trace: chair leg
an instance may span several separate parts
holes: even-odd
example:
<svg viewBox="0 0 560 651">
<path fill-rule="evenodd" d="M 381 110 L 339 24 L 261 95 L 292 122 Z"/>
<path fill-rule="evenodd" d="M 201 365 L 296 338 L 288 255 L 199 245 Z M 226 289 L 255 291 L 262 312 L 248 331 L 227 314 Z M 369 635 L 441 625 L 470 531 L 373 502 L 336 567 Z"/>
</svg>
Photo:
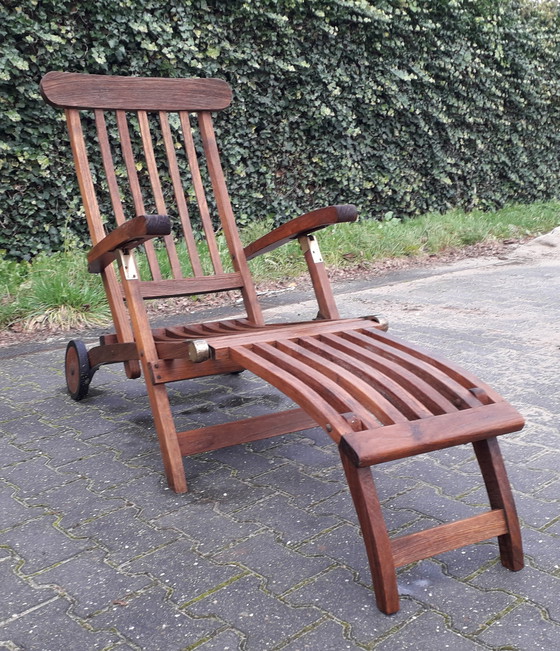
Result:
<svg viewBox="0 0 560 651">
<path fill-rule="evenodd" d="M 342 449 L 339 449 L 342 463 L 361 528 L 371 572 L 378 609 L 388 615 L 395 613 L 399 610 L 399 598 L 396 573 L 391 543 L 372 476 L 370 468 L 359 468 L 355 466 Z"/>
<path fill-rule="evenodd" d="M 524 567 L 522 541 L 520 527 L 513 496 L 498 442 L 495 436 L 490 438 L 472 443 L 487 490 L 491 509 L 503 509 L 508 532 L 498 537 L 499 546 L 502 565 L 513 571 L 518 571 Z"/>
<path fill-rule="evenodd" d="M 170 406 L 166 385 L 154 385 L 147 379 L 146 384 L 160 446 L 164 468 L 169 487 L 176 493 L 184 493 L 188 490 L 182 456 L 178 441 L 176 428 Z"/>
</svg>

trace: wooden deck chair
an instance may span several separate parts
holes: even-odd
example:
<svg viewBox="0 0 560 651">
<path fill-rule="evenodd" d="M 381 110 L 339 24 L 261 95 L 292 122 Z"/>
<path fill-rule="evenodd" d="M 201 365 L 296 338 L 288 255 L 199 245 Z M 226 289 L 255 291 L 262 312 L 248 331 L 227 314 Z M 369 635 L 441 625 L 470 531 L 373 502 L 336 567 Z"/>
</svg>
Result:
<svg viewBox="0 0 560 651">
<path fill-rule="evenodd" d="M 42 96 L 53 106 L 65 109 L 71 145 L 93 246 L 88 255 L 89 270 L 103 278 L 116 332 L 101 338 L 100 345 L 87 350 L 81 342 L 69 342 L 66 359 L 67 386 L 75 401 L 85 397 L 93 374 L 103 364 L 123 362 L 129 378 L 144 376 L 169 486 L 176 492 L 187 491 L 183 456 L 305 429 L 320 425 L 338 446 L 366 546 L 378 607 L 388 615 L 399 610 L 396 571 L 398 566 L 497 536 L 502 564 L 512 570 L 522 569 L 523 561 L 519 523 L 496 436 L 522 429 L 523 417 L 488 386 L 465 371 L 389 336 L 376 317 L 340 319 L 314 233 L 326 225 L 356 220 L 356 209 L 349 205 L 326 207 L 296 218 L 244 248 L 239 239 L 219 157 L 211 114 L 229 106 L 232 92 L 224 80 L 133 78 L 50 72 L 41 81 Z M 490 508 L 486 513 L 390 540 L 370 470 L 371 465 L 472 442 L 488 493 Z M 244 370 L 252 371 L 293 400 L 300 408 L 180 433 L 175 429 L 166 384 L 180 380 Z M 247 261 L 294 239 L 299 240 L 311 277 L 319 309 L 317 320 L 293 324 L 265 325 Z M 216 322 L 155 329 L 150 326 L 145 299 L 240 290 L 247 317 Z M 206 186 L 210 184 L 230 260 L 227 267 L 220 255 Z M 141 278 L 133 249 L 142 244 L 151 269 L 149 278 Z M 204 235 L 213 269 L 203 268 L 196 239 Z M 181 234 L 190 263 L 182 267 L 172 232 Z M 166 248 L 168 277 L 164 275 L 161 253 Z M 100 156 L 97 166 L 91 165 L 94 155 Z"/>
</svg>

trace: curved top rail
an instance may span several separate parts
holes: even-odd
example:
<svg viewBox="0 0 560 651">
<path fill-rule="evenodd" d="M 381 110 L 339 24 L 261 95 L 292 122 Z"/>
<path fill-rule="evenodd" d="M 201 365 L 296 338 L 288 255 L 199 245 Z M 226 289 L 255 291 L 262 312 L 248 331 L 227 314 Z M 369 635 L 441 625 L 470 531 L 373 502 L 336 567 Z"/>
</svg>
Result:
<svg viewBox="0 0 560 651">
<path fill-rule="evenodd" d="M 53 71 L 46 74 L 41 80 L 40 87 L 43 98 L 50 104 L 59 108 L 160 111 L 219 111 L 229 106 L 232 96 L 231 88 L 225 81 L 218 79 L 195 78 L 187 79 L 180 78 L 134 77 L 99 75 Z"/>
</svg>

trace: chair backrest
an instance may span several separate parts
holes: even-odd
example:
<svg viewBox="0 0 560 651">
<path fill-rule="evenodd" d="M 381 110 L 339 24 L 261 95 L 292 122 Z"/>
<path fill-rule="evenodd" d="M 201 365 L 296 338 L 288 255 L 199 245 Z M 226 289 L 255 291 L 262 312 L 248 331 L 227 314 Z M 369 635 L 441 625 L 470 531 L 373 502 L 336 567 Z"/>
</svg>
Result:
<svg viewBox="0 0 560 651">
<path fill-rule="evenodd" d="M 144 245 L 149 266 L 149 276 L 140 282 L 142 295 L 147 298 L 187 295 L 239 289 L 242 293 L 248 318 L 258 324 L 262 323 L 262 317 L 236 225 L 217 148 L 211 113 L 225 108 L 231 103 L 231 89 L 225 81 L 217 79 L 172 79 L 110 76 L 57 72 L 49 72 L 41 80 L 41 92 L 47 103 L 65 110 L 70 140 L 91 238 L 94 246 L 106 235 L 105 223 L 110 229 L 133 217 L 153 213 L 170 215 L 175 231 L 182 230 L 184 244 L 177 245 L 171 235 L 164 238 L 166 256 L 164 260 L 150 241 Z M 206 247 L 210 264 L 205 267 L 199 248 Z M 226 246 L 216 234 L 217 227 L 223 234 Z M 214 205 L 220 218 L 211 219 Z M 222 259 L 225 249 L 228 262 Z"/>
</svg>

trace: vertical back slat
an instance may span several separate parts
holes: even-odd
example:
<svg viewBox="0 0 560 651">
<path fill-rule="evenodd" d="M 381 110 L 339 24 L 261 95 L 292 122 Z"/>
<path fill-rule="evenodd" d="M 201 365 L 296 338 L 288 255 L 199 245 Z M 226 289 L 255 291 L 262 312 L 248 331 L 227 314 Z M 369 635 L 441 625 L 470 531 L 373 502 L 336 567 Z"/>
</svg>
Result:
<svg viewBox="0 0 560 651">
<path fill-rule="evenodd" d="M 249 319 L 259 325 L 264 324 L 262 313 L 237 229 L 233 212 L 226 185 L 212 123 L 211 112 L 203 111 L 198 114 L 199 124 L 210 177 L 222 225 L 234 267 L 241 275 L 244 285 L 242 294 Z"/>
<path fill-rule="evenodd" d="M 188 112 L 180 112 L 179 114 L 183 133 L 185 148 L 190 169 L 196 198 L 200 213 L 202 223 L 212 263 L 215 273 L 223 273 L 223 269 L 209 212 L 205 193 L 200 171 L 193 137 Z"/>
<path fill-rule="evenodd" d="M 120 138 L 123 157 L 127 173 L 136 216 L 147 214 L 146 213 L 140 185 L 136 169 L 134 155 L 132 147 L 126 114 L 123 110 L 116 110 L 117 125 Z M 159 265 L 152 242 L 148 241 L 144 245 L 153 280 L 161 280 L 162 277 Z"/>
<path fill-rule="evenodd" d="M 175 199 L 177 207 L 194 276 L 199 277 L 203 275 L 203 272 L 190 219 L 176 156 L 174 143 L 169 123 L 167 112 L 159 112 L 160 123 L 172 182 Z"/>
<path fill-rule="evenodd" d="M 156 207 L 158 214 L 167 214 L 167 210 L 161 184 L 155 156 L 147 113 L 144 111 L 138 111 L 138 118 L 141 136 L 148 172 Z M 182 278 L 182 273 L 176 250 L 175 244 L 172 235 L 168 235 L 164 239 L 171 267 L 172 274 L 174 278 Z"/>
<path fill-rule="evenodd" d="M 120 193 L 116 177 L 113 160 L 107 130 L 104 111 L 96 108 L 95 113 L 96 126 L 101 155 L 107 181 L 111 202 L 114 212 L 116 221 L 119 225 L 125 222 L 126 220 L 120 196 Z"/>
<path fill-rule="evenodd" d="M 101 220 L 99 209 L 92 178 L 80 120 L 79 111 L 74 109 L 66 109 L 66 116 L 70 140 L 80 189 L 92 242 L 94 246 L 106 236 Z M 104 271 L 102 276 L 109 304 L 119 341 L 133 341 L 132 331 L 121 296 L 118 280 L 113 266 L 109 265 Z"/>
</svg>

